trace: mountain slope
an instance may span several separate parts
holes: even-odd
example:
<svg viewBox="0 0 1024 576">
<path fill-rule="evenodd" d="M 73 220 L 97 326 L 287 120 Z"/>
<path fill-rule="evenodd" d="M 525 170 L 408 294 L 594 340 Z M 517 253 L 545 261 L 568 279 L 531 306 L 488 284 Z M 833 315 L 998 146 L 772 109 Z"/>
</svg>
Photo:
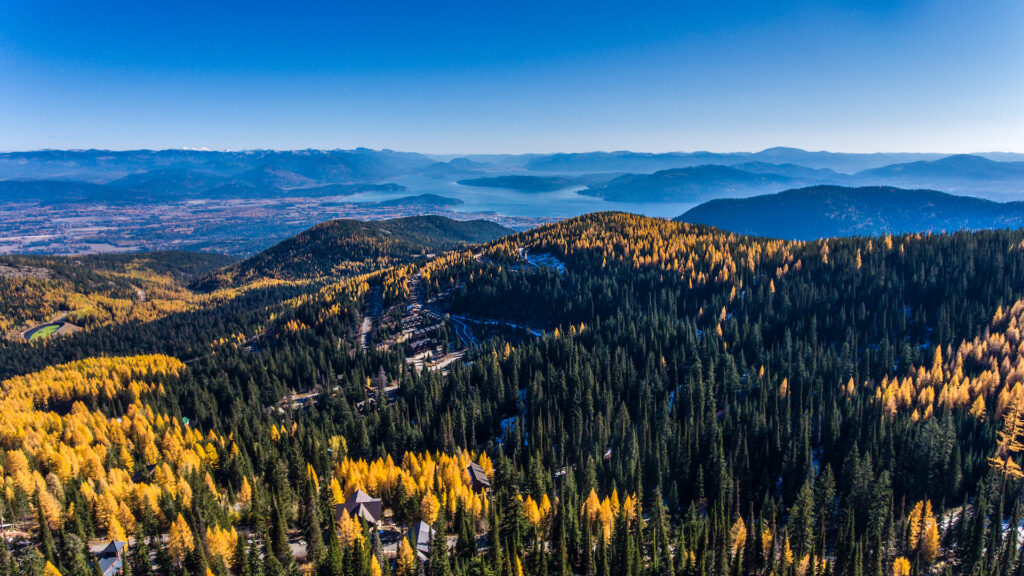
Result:
<svg viewBox="0 0 1024 576">
<path fill-rule="evenodd" d="M 407 196 L 374 202 L 365 202 L 360 204 L 371 206 L 382 207 L 416 207 L 434 209 L 445 208 L 464 204 L 463 200 L 432 194 L 421 194 L 419 195 Z"/>
<path fill-rule="evenodd" d="M 244 261 L 224 269 L 203 279 L 198 286 L 203 289 L 235 284 L 257 278 L 300 279 L 357 273 L 405 262 L 432 253 L 453 249 L 463 245 L 491 241 L 512 232 L 508 229 L 486 220 L 458 221 L 438 216 L 417 216 L 377 221 L 337 220 L 325 222 L 280 243 Z"/>
<path fill-rule="evenodd" d="M 922 161 L 891 165 L 856 173 L 853 178 L 859 183 L 866 184 L 891 185 L 905 187 L 940 189 L 949 192 L 986 193 L 992 195 L 1007 195 L 1024 191 L 1024 162 L 998 162 L 976 155 L 963 154 L 950 156 L 932 161 Z"/>
<path fill-rule="evenodd" d="M 356 485 L 391 511 L 396 533 L 437 531 L 436 543 L 459 540 L 455 552 L 435 545 L 430 560 L 456 574 L 557 573 L 678 574 L 909 574 L 910 557 L 916 574 L 1011 574 L 1017 569 L 1020 482 L 1009 458 L 1018 461 L 1024 366 L 1024 230 L 793 242 L 748 237 L 702 226 L 620 213 L 594 213 L 538 228 L 462 253 L 337 282 L 232 290 L 156 320 L 112 323 L 60 338 L 0 345 L 0 438 L 4 439 L 4 482 L 16 505 L 18 573 L 30 574 L 49 544 L 122 540 L 137 517 L 136 541 L 182 572 L 257 573 L 262 559 L 300 569 L 288 545 L 288 534 L 304 538 L 310 559 L 301 569 L 335 574 L 340 560 L 355 558 L 361 575 L 392 559 L 362 541 L 362 520 L 316 512 L 323 499 L 341 500 Z M 238 510 L 273 510 L 269 531 Z M 416 573 L 414 551 L 403 545 L 402 575 Z M 1015 509 L 1008 524 L 1001 523 L 1004 494 Z M 148 569 L 149 555 L 131 554 L 132 563 Z M 181 541 L 194 542 L 193 553 L 182 553 Z"/>
<path fill-rule="evenodd" d="M 610 201 L 630 202 L 695 202 L 727 194 L 734 195 L 747 195 L 777 190 L 805 183 L 802 179 L 777 174 L 752 172 L 722 165 L 702 165 L 693 167 L 659 171 L 652 174 L 629 174 L 618 177 L 602 184 L 593 184 L 579 193 L 603 198 Z"/>
<path fill-rule="evenodd" d="M 460 180 L 456 183 L 466 186 L 509 189 L 524 192 L 549 192 L 566 188 L 577 184 L 575 179 L 563 177 L 544 177 L 524 175 L 507 175 L 503 176 L 475 178 Z"/>
<path fill-rule="evenodd" d="M 840 180 L 848 176 L 826 168 L 812 168 L 798 164 L 788 163 L 777 164 L 759 161 L 752 161 L 733 165 L 733 168 L 755 173 L 766 174 L 772 174 L 789 177 L 812 180 Z"/>
<path fill-rule="evenodd" d="M 277 185 L 298 185 L 303 182 L 331 183 L 376 180 L 419 171 L 436 162 L 421 154 L 359 148 L 351 150 L 300 150 L 288 151 L 256 150 L 233 152 L 182 150 L 142 150 L 120 151 L 98 150 L 50 150 L 0 153 L 0 179 L 72 179 L 103 183 L 142 173 L 163 170 L 180 170 L 211 173 L 223 176 L 241 175 L 243 180 L 272 181 Z"/>
<path fill-rule="evenodd" d="M 132 254 L 116 254 L 67 257 L 55 256 L 0 256 L 0 334 L 9 336 L 12 329 L 19 329 L 60 316 L 80 326 L 87 327 L 130 321 L 147 321 L 185 308 L 194 302 L 185 285 L 198 278 L 237 261 L 232 257 L 217 254 L 169 251 Z"/>
<path fill-rule="evenodd" d="M 931 190 L 907 190 L 889 187 L 872 187 L 852 188 L 836 186 L 816 186 L 742 199 L 717 199 L 700 205 L 679 216 L 676 220 L 712 225 L 738 233 L 792 239 L 813 239 L 825 237 L 970 229 L 1013 228 L 1024 225 L 1024 202 L 999 203 L 983 199 L 952 195 Z"/>
<path fill-rule="evenodd" d="M 200 171 L 176 169 L 162 169 L 142 173 L 129 175 L 109 183 L 109 187 L 119 189 L 132 189 L 143 190 L 160 196 L 164 196 L 173 194 L 177 196 L 189 196 L 232 182 L 228 177 Z"/>
<path fill-rule="evenodd" d="M 796 148 L 776 147 L 756 152 L 717 153 L 704 151 L 691 152 L 643 153 L 626 151 L 548 154 L 535 157 L 526 162 L 525 167 L 530 170 L 572 172 L 593 171 L 645 172 L 710 164 L 731 165 L 748 162 L 761 162 L 775 164 L 795 164 L 814 169 L 827 169 L 846 174 L 893 164 L 942 158 L 940 154 L 902 153 L 841 153 L 821 151 L 808 151 Z"/>
<path fill-rule="evenodd" d="M 562 153 L 539 156 L 528 161 L 525 165 L 526 169 L 537 171 L 588 172 L 646 172 L 694 166 L 704 164 L 731 164 L 751 160 L 749 153 L 737 153 L 721 154 L 706 152 L 683 153 L 675 152 L 655 154 L 624 151 L 610 152 Z"/>
<path fill-rule="evenodd" d="M 101 201 L 115 199 L 118 195 L 128 196 L 128 192 L 121 190 L 113 190 L 106 186 L 89 182 L 46 180 L 7 180 L 0 182 L 0 202 L 33 202 L 50 203 L 84 201 Z"/>
</svg>

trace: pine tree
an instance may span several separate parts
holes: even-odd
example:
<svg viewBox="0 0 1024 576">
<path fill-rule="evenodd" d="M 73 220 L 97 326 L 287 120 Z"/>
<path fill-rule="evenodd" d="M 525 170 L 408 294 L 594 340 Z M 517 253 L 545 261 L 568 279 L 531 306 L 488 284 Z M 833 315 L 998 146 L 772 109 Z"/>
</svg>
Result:
<svg viewBox="0 0 1024 576">
<path fill-rule="evenodd" d="M 14 561 L 9 551 L 6 539 L 0 538 L 0 576 L 13 576 L 15 568 L 13 565 Z"/>
<path fill-rule="evenodd" d="M 580 571 L 583 576 L 596 576 L 597 570 L 594 554 L 594 544 L 591 532 L 591 522 L 585 518 L 582 525 Z"/>
<path fill-rule="evenodd" d="M 131 569 L 133 576 L 152 576 L 153 573 L 149 555 L 150 549 L 145 538 L 136 538 L 134 545 L 131 548 L 128 555 L 127 563 L 131 565 Z"/>
<path fill-rule="evenodd" d="M 343 551 L 336 530 L 332 527 L 328 532 L 328 539 L 325 553 L 317 567 L 317 572 L 318 576 L 342 576 L 344 573 L 344 566 Z"/>
<path fill-rule="evenodd" d="M 287 567 L 292 563 L 293 559 L 287 535 L 287 522 L 277 499 L 273 499 L 270 535 L 270 550 L 277 558 L 282 566 Z"/>
<path fill-rule="evenodd" d="M 36 502 L 37 516 L 37 520 L 39 528 L 39 538 L 41 551 L 45 561 L 55 564 L 57 563 L 56 556 L 56 550 L 52 533 L 48 524 L 42 513 L 42 508 L 37 497 Z"/>
<path fill-rule="evenodd" d="M 654 498 L 654 511 L 651 520 L 648 525 L 651 533 L 650 570 L 651 574 L 657 576 L 674 576 L 674 571 L 669 540 L 669 531 L 668 520 L 660 489 L 655 491 Z"/>
<path fill-rule="evenodd" d="M 634 565 L 633 558 L 636 553 L 634 540 L 630 532 L 629 522 L 625 511 L 620 511 L 616 519 L 612 538 L 611 571 L 618 576 L 639 576 L 633 572 Z"/>
<path fill-rule="evenodd" d="M 18 568 L 22 576 L 42 576 L 44 572 L 47 562 L 38 549 L 32 547 L 27 553 L 23 555 L 21 559 L 18 563 Z"/>
<path fill-rule="evenodd" d="M 979 575 L 984 574 L 985 547 L 988 507 L 986 491 L 984 489 L 978 496 L 976 502 L 973 507 L 967 544 L 963 548 L 963 564 L 968 570 L 968 574 Z"/>
<path fill-rule="evenodd" d="M 439 522 L 434 529 L 436 533 L 431 537 L 427 565 L 427 576 L 451 576 L 451 569 L 445 535 L 442 526 Z"/>
<path fill-rule="evenodd" d="M 815 524 L 817 535 L 817 553 L 823 558 L 827 549 L 826 535 L 828 527 L 832 525 L 835 517 L 835 506 L 836 488 L 834 476 L 830 464 L 825 464 L 824 469 L 815 481 L 815 506 L 817 513 Z"/>
<path fill-rule="evenodd" d="M 1000 572 L 1001 576 L 1010 576 L 1018 560 L 1019 531 L 1021 520 L 1021 502 L 1019 498 L 1014 498 L 1009 525 L 1009 529 L 1007 533 L 1004 545 L 1002 558 L 1000 560 Z"/>
<path fill-rule="evenodd" d="M 86 544 L 75 535 L 71 534 L 65 534 L 61 540 L 60 552 L 59 556 L 61 571 L 65 576 L 90 576 L 91 572 L 86 552 Z"/>
<path fill-rule="evenodd" d="M 307 545 L 307 559 L 315 564 L 318 564 L 324 552 L 323 531 L 320 518 L 318 497 L 315 491 L 309 489 L 304 508 L 305 534 Z"/>
<path fill-rule="evenodd" d="M 800 557 L 812 551 L 816 533 L 814 524 L 816 513 L 816 509 L 813 484 L 811 478 L 807 478 L 799 492 L 791 510 L 790 508 L 788 531 L 792 539 L 793 547 L 796 556 Z"/>
<path fill-rule="evenodd" d="M 347 576 L 368 576 L 370 569 L 370 556 L 362 538 L 356 538 L 345 552 L 344 557 L 344 571 Z"/>
<path fill-rule="evenodd" d="M 504 553 L 502 548 L 501 521 L 496 504 L 492 502 L 490 507 L 488 540 L 489 552 L 489 559 L 492 566 L 499 568 L 504 564 Z"/>
</svg>

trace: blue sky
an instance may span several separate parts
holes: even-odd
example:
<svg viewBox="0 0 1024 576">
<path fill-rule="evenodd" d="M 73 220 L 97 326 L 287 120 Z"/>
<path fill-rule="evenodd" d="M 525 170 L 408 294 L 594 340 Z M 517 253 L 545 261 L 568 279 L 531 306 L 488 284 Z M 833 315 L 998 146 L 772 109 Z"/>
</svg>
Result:
<svg viewBox="0 0 1024 576">
<path fill-rule="evenodd" d="M 530 2 L 396 2 L 380 0 L 357 2 L 95 1 L 1 0 L 0 5 L 0 149 L 75 148 L 387 148 L 435 153 L 588 151 L 593 150 L 755 150 L 776 145 L 843 151 L 1024 151 L 1024 3 L 1015 0 L 900 2 Z"/>
</svg>

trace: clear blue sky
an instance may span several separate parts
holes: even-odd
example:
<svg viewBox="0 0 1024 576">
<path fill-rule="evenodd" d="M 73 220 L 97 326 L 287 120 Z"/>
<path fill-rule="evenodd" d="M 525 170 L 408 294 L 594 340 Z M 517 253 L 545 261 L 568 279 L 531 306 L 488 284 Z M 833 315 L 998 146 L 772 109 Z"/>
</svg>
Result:
<svg viewBox="0 0 1024 576">
<path fill-rule="evenodd" d="M 844 151 L 1024 151 L 1024 3 L 1019 0 L 791 2 L 572 2 L 544 1 L 396 2 L 381 0 L 313 2 L 2 0 L 0 4 L 0 149 L 75 148 L 347 148 L 361 146 L 442 153 L 610 150 L 753 150 L 776 145 Z"/>
</svg>

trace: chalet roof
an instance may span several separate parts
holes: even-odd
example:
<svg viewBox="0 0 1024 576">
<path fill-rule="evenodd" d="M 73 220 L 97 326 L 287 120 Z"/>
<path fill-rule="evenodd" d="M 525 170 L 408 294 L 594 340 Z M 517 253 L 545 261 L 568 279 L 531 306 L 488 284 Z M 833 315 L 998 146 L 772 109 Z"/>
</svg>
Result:
<svg viewBox="0 0 1024 576">
<path fill-rule="evenodd" d="M 345 502 L 336 506 L 335 511 L 335 521 L 340 520 L 342 511 L 346 511 L 349 515 L 362 518 L 369 523 L 374 524 L 378 523 L 381 519 L 383 515 L 383 505 L 382 501 L 369 495 L 361 490 L 357 490 L 347 498 Z"/>
<path fill-rule="evenodd" d="M 114 576 L 121 573 L 123 566 L 123 561 L 121 557 L 117 556 L 109 556 L 96 559 L 102 576 Z"/>
<path fill-rule="evenodd" d="M 412 526 L 407 535 L 410 542 L 416 550 L 421 561 L 425 561 L 429 555 L 431 539 L 436 536 L 436 531 L 425 522 L 419 521 Z"/>
<path fill-rule="evenodd" d="M 474 485 L 488 488 L 490 487 L 490 482 L 485 472 L 481 466 L 475 463 L 470 463 L 467 469 L 470 478 Z"/>
<path fill-rule="evenodd" d="M 106 547 L 96 554 L 97 562 L 100 572 L 104 576 L 114 576 L 121 573 L 123 566 L 122 552 L 127 546 L 127 541 L 114 541 L 110 542 Z"/>
<path fill-rule="evenodd" d="M 118 556 L 127 546 L 127 542 L 115 540 L 109 543 L 106 547 L 96 554 L 97 557 L 102 558 L 109 556 Z"/>
</svg>

